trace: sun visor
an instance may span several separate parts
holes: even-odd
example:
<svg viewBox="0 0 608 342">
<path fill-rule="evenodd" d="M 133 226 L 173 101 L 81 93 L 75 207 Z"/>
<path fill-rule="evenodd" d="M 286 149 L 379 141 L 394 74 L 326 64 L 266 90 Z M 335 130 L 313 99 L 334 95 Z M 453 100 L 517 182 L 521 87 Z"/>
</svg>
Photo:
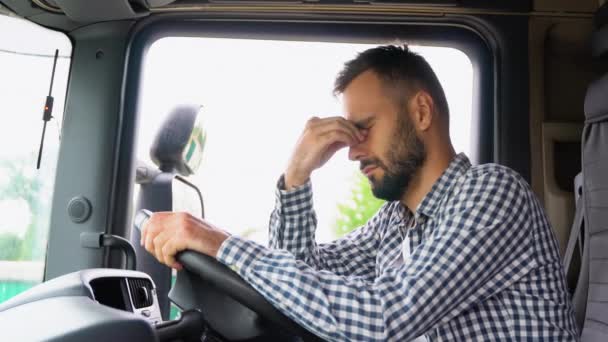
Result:
<svg viewBox="0 0 608 342">
<path fill-rule="evenodd" d="M 141 0 L 146 2 L 150 8 L 155 7 L 161 7 L 172 3 L 176 1 L 177 0 Z"/>
<path fill-rule="evenodd" d="M 71 19 L 77 22 L 93 22 L 117 20 L 137 18 L 149 15 L 149 8 L 166 5 L 175 1 L 173 0 L 113 0 L 93 1 L 71 0 L 53 0 L 52 2 L 58 7 Z"/>
</svg>

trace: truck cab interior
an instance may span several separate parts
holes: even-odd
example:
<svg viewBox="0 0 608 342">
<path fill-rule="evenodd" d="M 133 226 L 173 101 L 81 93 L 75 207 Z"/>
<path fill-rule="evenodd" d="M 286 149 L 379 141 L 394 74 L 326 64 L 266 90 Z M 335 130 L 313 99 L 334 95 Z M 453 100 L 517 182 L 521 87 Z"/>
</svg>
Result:
<svg viewBox="0 0 608 342">
<path fill-rule="evenodd" d="M 177 272 L 159 263 L 141 246 L 139 226 L 146 220 L 145 211 L 183 211 L 218 222 L 231 232 L 265 243 L 274 187 L 298 133 L 309 116 L 341 115 L 339 100 L 331 94 L 333 79 L 340 66 L 365 48 L 392 43 L 406 43 L 431 63 L 444 87 L 451 113 L 451 136 L 458 151 L 466 153 L 474 164 L 500 163 L 522 174 L 542 203 L 560 246 L 582 342 L 608 340 L 608 246 L 607 223 L 608 122 L 608 7 L 603 0 L 526 0 L 494 1 L 466 0 L 327 0 L 0 0 L 0 114 L 0 210 L 5 222 L 0 225 L 0 340 L 31 341 L 317 341 L 318 337 L 283 314 L 229 268 L 204 255 L 187 250 L 178 256 L 185 269 Z M 315 199 L 320 221 L 328 222 L 318 239 L 329 242 L 367 220 L 381 203 L 373 198 L 344 154 L 313 182 L 325 190 Z"/>
</svg>

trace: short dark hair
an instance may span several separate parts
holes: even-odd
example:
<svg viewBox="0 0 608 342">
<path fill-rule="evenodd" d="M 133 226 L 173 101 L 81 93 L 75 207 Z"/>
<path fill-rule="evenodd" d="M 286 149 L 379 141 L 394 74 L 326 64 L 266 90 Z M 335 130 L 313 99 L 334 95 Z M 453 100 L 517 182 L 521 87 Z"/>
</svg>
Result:
<svg viewBox="0 0 608 342">
<path fill-rule="evenodd" d="M 381 46 L 366 50 L 358 54 L 356 58 L 345 63 L 344 67 L 338 75 L 335 81 L 334 94 L 341 94 L 356 77 L 368 70 L 372 70 L 385 84 L 400 106 L 405 104 L 416 91 L 423 90 L 430 94 L 440 114 L 448 118 L 449 112 L 447 101 L 442 87 L 436 75 L 429 64 L 423 57 L 409 49 L 408 45 L 404 44 L 400 46 L 392 45 Z"/>
</svg>

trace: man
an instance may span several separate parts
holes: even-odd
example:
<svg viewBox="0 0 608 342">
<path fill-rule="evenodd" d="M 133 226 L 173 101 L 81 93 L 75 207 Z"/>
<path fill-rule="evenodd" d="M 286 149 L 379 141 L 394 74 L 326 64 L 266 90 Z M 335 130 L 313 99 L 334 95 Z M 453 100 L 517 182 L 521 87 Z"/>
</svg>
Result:
<svg viewBox="0 0 608 342">
<path fill-rule="evenodd" d="M 286 315 L 325 339 L 335 341 L 407 341 L 419 337 L 431 340 L 467 341 L 524 340 L 577 340 L 577 334 L 556 241 L 538 200 L 521 177 L 508 168 L 492 164 L 472 166 L 465 155 L 455 153 L 450 140 L 448 105 L 441 86 L 431 68 L 423 58 L 405 47 L 383 46 L 365 51 L 346 64 L 336 81 L 336 93 L 343 95 L 345 117 L 313 118 L 307 123 L 278 186 L 276 207 L 271 216 L 270 249 L 226 233 L 207 222 L 185 214 L 159 213 L 151 217 L 141 241 L 162 263 L 180 269 L 173 256 L 181 250 L 190 249 L 207 254 L 230 266 Z M 340 240 L 318 246 L 315 241 L 316 218 L 313 209 L 310 175 L 342 148 L 349 148 L 349 158 L 360 163 L 361 170 L 369 179 L 374 195 L 388 201 L 367 224 Z"/>
</svg>

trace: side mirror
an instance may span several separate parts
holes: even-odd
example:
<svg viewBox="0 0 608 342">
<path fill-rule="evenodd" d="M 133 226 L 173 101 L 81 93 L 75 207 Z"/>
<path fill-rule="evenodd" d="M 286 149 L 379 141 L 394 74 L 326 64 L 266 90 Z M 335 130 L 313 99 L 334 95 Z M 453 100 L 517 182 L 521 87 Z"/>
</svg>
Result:
<svg viewBox="0 0 608 342">
<path fill-rule="evenodd" d="M 140 185 L 136 206 L 136 212 L 143 208 L 153 212 L 174 210 L 174 195 L 175 185 L 190 188 L 194 191 L 200 202 L 201 216 L 204 217 L 204 211 L 202 194 L 198 188 L 184 178 L 195 173 L 201 164 L 206 135 L 202 124 L 201 105 L 178 105 L 169 114 L 159 129 L 150 150 L 150 156 L 156 167 L 140 161 L 137 162 L 135 182 Z M 170 311 L 168 296 L 171 285 L 171 269 L 161 264 L 138 243 L 141 237 L 140 232 L 136 229 L 131 229 L 131 241 L 134 246 L 137 257 L 137 269 L 150 275 L 155 283 L 163 320 L 169 319 Z"/>
<path fill-rule="evenodd" d="M 150 156 L 152 160 L 159 168 L 162 172 L 174 172 L 185 177 L 195 173 L 201 164 L 203 152 L 206 140 L 206 133 L 204 130 L 201 114 L 203 107 L 199 105 L 179 105 L 169 114 L 161 126 L 150 149 Z"/>
</svg>

